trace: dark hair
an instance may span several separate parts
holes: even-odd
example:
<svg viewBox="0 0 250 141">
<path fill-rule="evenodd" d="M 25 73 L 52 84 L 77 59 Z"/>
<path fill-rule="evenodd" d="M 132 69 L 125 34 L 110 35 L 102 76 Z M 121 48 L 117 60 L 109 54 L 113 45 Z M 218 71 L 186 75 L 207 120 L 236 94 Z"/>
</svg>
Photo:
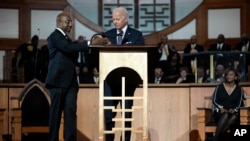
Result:
<svg viewBox="0 0 250 141">
<path fill-rule="evenodd" d="M 224 79 L 226 83 L 227 81 L 226 77 L 230 71 L 232 71 L 236 74 L 234 75 L 238 78 L 235 80 L 235 82 L 237 85 L 240 81 L 240 76 L 238 72 L 233 68 L 230 68 L 226 69 L 224 76 Z"/>
<path fill-rule="evenodd" d="M 179 53 L 176 51 L 175 51 L 171 53 L 170 54 L 168 57 L 169 62 L 173 61 L 172 60 L 172 57 L 175 55 L 177 55 L 177 62 L 180 63 L 181 58 Z"/>
</svg>

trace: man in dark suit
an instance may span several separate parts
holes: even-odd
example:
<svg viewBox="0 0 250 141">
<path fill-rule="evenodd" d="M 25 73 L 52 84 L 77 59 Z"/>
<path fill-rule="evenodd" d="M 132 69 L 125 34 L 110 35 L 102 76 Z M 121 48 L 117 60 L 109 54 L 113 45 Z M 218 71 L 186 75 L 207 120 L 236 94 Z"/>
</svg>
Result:
<svg viewBox="0 0 250 141">
<path fill-rule="evenodd" d="M 156 65 L 162 68 L 163 71 L 166 72 L 168 68 L 165 67 L 168 65 L 168 60 L 169 54 L 170 56 L 173 52 L 177 51 L 174 46 L 169 44 L 168 40 L 168 36 L 167 35 L 163 35 L 162 37 L 161 35 L 161 40 L 159 44 L 158 42 L 156 53 L 155 52 L 157 61 Z M 156 67 L 155 65 L 154 68 Z"/>
<path fill-rule="evenodd" d="M 247 34 L 243 34 L 241 37 L 241 41 L 240 42 L 236 44 L 236 46 L 235 50 L 241 51 L 244 52 L 249 52 L 250 50 L 250 46 L 249 48 L 250 44 L 250 39 Z"/>
<path fill-rule="evenodd" d="M 184 49 L 184 53 L 195 53 L 204 51 L 203 45 L 202 47 L 201 45 L 197 43 L 197 37 L 194 35 L 192 35 L 190 39 L 190 43 L 187 44 Z"/>
<path fill-rule="evenodd" d="M 115 28 L 108 30 L 105 34 L 110 42 L 110 44 L 117 45 L 131 44 L 136 45 L 144 45 L 144 39 L 141 32 L 128 26 L 128 22 L 129 18 L 128 12 L 125 8 L 121 7 L 119 7 L 114 9 L 112 14 L 113 22 Z M 115 72 L 119 72 L 118 73 L 110 74 L 110 77 L 106 78 L 105 83 L 105 90 L 104 95 L 107 96 L 121 96 L 121 83 L 120 81 L 122 76 L 124 76 L 128 82 L 125 85 L 125 95 L 128 96 L 133 96 L 137 85 L 139 85 L 139 82 L 128 81 L 134 79 L 129 76 L 129 73 L 125 71 L 119 71 L 119 69 Z M 112 110 L 106 110 L 104 111 L 105 117 L 105 122 L 106 130 L 110 130 L 114 127 L 115 123 L 115 122 L 111 120 L 116 116 L 116 113 L 111 111 Z M 105 106 L 112 106 L 116 107 L 120 101 L 121 100 L 107 100 L 105 101 L 104 102 Z M 126 100 L 125 103 L 125 108 L 127 109 L 131 109 L 133 102 L 132 100 Z M 125 141 L 130 141 L 131 133 L 130 131 L 126 131 L 125 134 Z M 114 134 L 107 134 L 106 137 L 106 141 L 113 141 L 114 139 Z M 125 118 L 130 119 L 128 118 L 132 118 L 132 113 L 130 112 L 125 112 Z M 131 127 L 131 122 L 125 122 L 125 127 L 127 128 Z M 115 74 L 115 77 L 111 76 Z M 110 79 L 113 78 L 115 79 Z M 118 83 L 113 83 L 116 82 Z"/>
<path fill-rule="evenodd" d="M 249 55 L 250 49 L 250 39 L 248 35 L 246 34 L 242 34 L 240 42 L 236 44 L 236 46 L 235 50 L 240 51 L 246 55 L 242 56 L 240 55 L 238 59 L 240 59 L 238 60 L 244 63 L 240 63 L 245 65 L 238 65 L 237 68 L 241 70 L 237 70 L 241 73 L 241 80 L 246 81 L 247 79 L 246 77 L 249 72 L 248 71 L 248 66 L 250 66 L 250 53 Z M 246 67 L 245 68 L 245 69 L 242 68 Z"/>
<path fill-rule="evenodd" d="M 211 44 L 208 50 L 209 51 L 230 51 L 231 49 L 230 45 L 225 43 L 225 36 L 223 34 L 219 34 L 217 38 L 217 43 L 213 44 Z"/>
<path fill-rule="evenodd" d="M 128 26 L 128 22 L 129 18 L 128 15 L 128 11 L 125 9 L 120 7 L 115 9 L 112 15 L 113 17 L 113 23 L 115 27 L 115 28 L 109 30 L 105 32 L 105 36 L 106 34 L 108 39 L 113 45 L 133 44 L 137 44 L 141 45 L 144 44 L 144 39 L 141 32 L 135 29 Z M 122 38 L 122 42 L 120 43 L 118 43 L 118 41 L 121 36 Z"/>
<path fill-rule="evenodd" d="M 149 83 L 153 83 L 157 84 L 166 83 L 167 81 L 165 75 L 164 77 L 164 73 L 161 67 L 156 67 L 154 70 L 154 76 L 150 77 L 149 78 Z"/>
<path fill-rule="evenodd" d="M 192 73 L 194 74 L 194 68 L 193 70 L 194 66 L 193 68 L 194 64 L 194 61 L 196 56 L 185 56 L 186 54 L 190 54 L 194 53 L 203 52 L 204 50 L 203 46 L 201 46 L 201 45 L 197 43 L 197 37 L 194 35 L 192 35 L 190 39 L 190 42 L 186 44 L 185 49 L 184 47 L 184 52 L 183 61 L 182 61 L 184 66 L 188 67 L 188 68 L 191 72 Z M 204 62 L 203 60 L 199 58 L 199 63 L 203 63 Z"/>
<path fill-rule="evenodd" d="M 75 66 L 77 62 L 78 52 L 81 51 L 88 51 L 88 43 L 87 41 L 80 43 L 75 44 L 71 41 L 67 35 L 71 31 L 72 25 L 72 19 L 67 13 L 61 13 L 57 16 L 56 23 L 57 28 L 50 34 L 47 40 L 48 41 L 49 59 L 48 73 L 46 78 L 45 85 L 48 89 L 50 93 L 51 103 L 50 107 L 49 128 L 49 141 L 58 141 L 58 134 L 59 130 L 62 111 L 64 111 L 64 135 L 65 141 L 76 141 L 77 128 L 76 127 L 76 105 L 78 89 L 77 75 L 76 74 Z M 103 38 L 95 38 L 97 39 L 91 43 L 96 44 L 101 44 L 101 42 L 107 42 L 107 40 Z"/>
</svg>

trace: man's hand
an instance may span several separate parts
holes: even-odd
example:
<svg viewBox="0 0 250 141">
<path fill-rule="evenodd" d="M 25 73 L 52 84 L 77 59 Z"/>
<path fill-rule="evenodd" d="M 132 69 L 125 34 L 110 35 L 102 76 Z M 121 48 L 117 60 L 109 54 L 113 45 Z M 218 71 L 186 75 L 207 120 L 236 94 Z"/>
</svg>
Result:
<svg viewBox="0 0 250 141">
<path fill-rule="evenodd" d="M 110 44 L 110 41 L 106 38 L 104 38 L 97 36 L 95 37 L 94 37 L 91 44 L 94 45 L 106 45 Z"/>
<path fill-rule="evenodd" d="M 227 112 L 231 113 L 235 113 L 235 110 L 233 109 L 229 109 L 229 111 Z"/>
</svg>

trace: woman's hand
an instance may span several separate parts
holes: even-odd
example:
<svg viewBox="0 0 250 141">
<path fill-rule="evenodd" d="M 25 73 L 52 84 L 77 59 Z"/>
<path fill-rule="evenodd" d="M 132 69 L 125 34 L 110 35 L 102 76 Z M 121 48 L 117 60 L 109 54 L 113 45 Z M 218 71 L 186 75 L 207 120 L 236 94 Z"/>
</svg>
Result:
<svg viewBox="0 0 250 141">
<path fill-rule="evenodd" d="M 228 112 L 226 109 L 222 108 L 220 110 L 221 113 Z"/>
<path fill-rule="evenodd" d="M 231 113 L 235 113 L 235 110 L 233 109 L 229 109 L 229 111 L 227 112 Z"/>
</svg>

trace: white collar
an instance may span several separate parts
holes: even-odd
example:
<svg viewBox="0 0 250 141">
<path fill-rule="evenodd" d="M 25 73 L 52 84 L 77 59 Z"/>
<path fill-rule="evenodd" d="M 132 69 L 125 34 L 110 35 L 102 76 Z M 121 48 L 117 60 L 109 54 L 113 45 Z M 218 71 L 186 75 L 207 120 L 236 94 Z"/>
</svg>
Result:
<svg viewBox="0 0 250 141">
<path fill-rule="evenodd" d="M 127 25 L 121 29 L 123 32 L 123 37 L 128 27 L 128 25 Z M 117 34 L 119 34 L 119 31 L 117 29 Z"/>
<path fill-rule="evenodd" d="M 246 45 L 248 48 L 249 44 L 249 40 Z"/>
<path fill-rule="evenodd" d="M 61 29 L 57 27 L 56 29 L 61 32 L 65 37 L 66 35 L 66 33 Z"/>
</svg>

